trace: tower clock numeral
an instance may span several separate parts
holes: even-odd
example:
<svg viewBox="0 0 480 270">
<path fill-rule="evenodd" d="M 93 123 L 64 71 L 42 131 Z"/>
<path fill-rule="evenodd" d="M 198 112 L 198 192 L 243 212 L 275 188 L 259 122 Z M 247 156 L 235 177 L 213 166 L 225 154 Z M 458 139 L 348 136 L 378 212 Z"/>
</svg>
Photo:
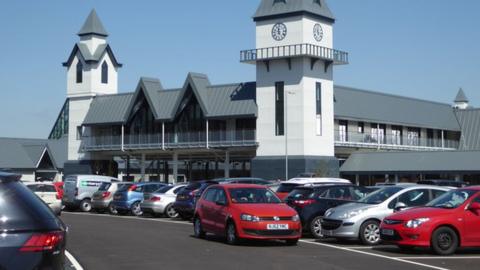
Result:
<svg viewBox="0 0 480 270">
<path fill-rule="evenodd" d="M 272 36 L 276 41 L 280 41 L 284 39 L 286 37 L 287 33 L 287 28 L 285 24 L 281 23 L 278 23 L 274 25 L 272 29 Z"/>
</svg>

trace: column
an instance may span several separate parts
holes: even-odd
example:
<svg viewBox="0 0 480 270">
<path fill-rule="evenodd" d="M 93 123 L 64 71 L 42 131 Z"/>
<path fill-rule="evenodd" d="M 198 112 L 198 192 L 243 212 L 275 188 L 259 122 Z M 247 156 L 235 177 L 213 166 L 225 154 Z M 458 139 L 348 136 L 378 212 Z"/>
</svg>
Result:
<svg viewBox="0 0 480 270">
<path fill-rule="evenodd" d="M 355 176 L 355 183 L 358 187 L 360 184 L 360 177 L 357 173 Z"/>
<path fill-rule="evenodd" d="M 146 154 L 141 154 L 141 165 L 140 163 L 141 169 L 141 177 L 140 182 L 145 182 L 146 178 L 145 180 L 145 168 L 146 158 Z"/>
<path fill-rule="evenodd" d="M 173 155 L 173 183 L 175 184 L 177 183 L 178 171 L 178 153 L 174 152 Z"/>
<path fill-rule="evenodd" d="M 445 148 L 445 142 L 444 137 L 445 133 L 444 135 L 444 130 L 442 130 L 441 133 L 441 142 L 442 148 Z"/>
<path fill-rule="evenodd" d="M 224 171 L 224 176 L 225 178 L 229 178 L 230 176 L 230 155 L 229 151 L 226 151 L 225 154 Z"/>
<path fill-rule="evenodd" d="M 126 172 L 127 180 L 130 176 L 130 156 L 127 156 L 126 163 Z"/>
</svg>

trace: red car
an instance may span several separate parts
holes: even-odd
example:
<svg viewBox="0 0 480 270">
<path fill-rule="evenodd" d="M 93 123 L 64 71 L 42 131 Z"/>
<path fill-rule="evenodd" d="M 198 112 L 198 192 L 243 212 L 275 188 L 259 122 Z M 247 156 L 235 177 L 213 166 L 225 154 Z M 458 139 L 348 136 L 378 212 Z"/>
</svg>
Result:
<svg viewBox="0 0 480 270">
<path fill-rule="evenodd" d="M 456 252 L 457 248 L 462 247 L 480 247 L 480 186 L 452 190 L 448 192 L 429 203 L 424 207 L 415 208 L 397 213 L 387 217 L 382 221 L 380 232 L 382 240 L 398 245 L 401 249 L 411 249 L 415 247 L 431 248 L 437 255 L 450 255 Z"/>
<path fill-rule="evenodd" d="M 242 184 L 233 184 L 229 185 L 215 185 L 208 188 L 203 194 L 197 203 L 194 218 L 194 233 L 196 237 L 203 238 L 207 232 L 226 237 L 226 242 L 233 245 L 238 243 L 243 239 L 254 239 L 265 240 L 274 239 L 285 240 L 288 245 L 296 245 L 302 234 L 300 221 L 296 211 L 285 204 L 267 187 L 258 185 Z"/>
<path fill-rule="evenodd" d="M 55 182 L 53 183 L 57 192 L 57 198 L 61 200 L 63 197 L 64 192 L 63 188 L 63 184 L 65 183 L 62 182 Z"/>
</svg>

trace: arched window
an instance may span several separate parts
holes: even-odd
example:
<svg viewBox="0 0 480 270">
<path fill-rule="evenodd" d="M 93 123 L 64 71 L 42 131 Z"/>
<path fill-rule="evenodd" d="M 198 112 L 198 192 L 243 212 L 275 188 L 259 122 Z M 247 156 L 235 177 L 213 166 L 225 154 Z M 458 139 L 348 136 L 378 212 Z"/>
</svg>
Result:
<svg viewBox="0 0 480 270">
<path fill-rule="evenodd" d="M 105 60 L 102 65 L 102 67 L 101 82 L 104 84 L 108 84 L 108 65 Z"/>
<path fill-rule="evenodd" d="M 76 66 L 76 82 L 78 83 L 82 83 L 83 81 L 83 65 L 81 61 L 79 60 Z"/>
</svg>

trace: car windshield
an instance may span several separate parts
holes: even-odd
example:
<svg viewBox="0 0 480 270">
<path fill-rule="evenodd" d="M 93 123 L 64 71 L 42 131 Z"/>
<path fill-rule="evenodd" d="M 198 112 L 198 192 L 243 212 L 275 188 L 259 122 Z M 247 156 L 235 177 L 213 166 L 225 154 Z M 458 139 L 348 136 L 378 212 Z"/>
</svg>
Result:
<svg viewBox="0 0 480 270">
<path fill-rule="evenodd" d="M 288 196 L 289 199 L 297 200 L 301 200 L 306 198 L 313 194 L 314 192 L 314 190 L 310 188 L 295 188 Z"/>
<path fill-rule="evenodd" d="M 268 189 L 264 188 L 236 188 L 232 189 L 229 189 L 229 191 L 232 203 L 239 204 L 277 204 L 282 203 L 274 193 Z"/>
<path fill-rule="evenodd" d="M 426 205 L 427 207 L 444 208 L 449 209 L 453 209 L 458 207 L 475 194 L 477 193 L 477 191 L 471 190 L 452 190 L 437 198 Z"/>
<path fill-rule="evenodd" d="M 111 184 L 112 183 L 105 182 L 103 183 L 102 183 L 98 190 L 101 191 L 106 191 L 110 188 Z"/>
<path fill-rule="evenodd" d="M 132 183 L 126 183 L 128 184 L 123 184 L 119 185 L 118 190 L 119 192 L 123 192 L 128 190 L 130 186 L 131 187 L 134 184 Z"/>
<path fill-rule="evenodd" d="M 164 186 L 159 189 L 155 191 L 155 193 L 159 193 L 162 194 L 167 192 L 173 188 L 175 186 L 170 186 L 166 185 L 168 186 Z"/>
<path fill-rule="evenodd" d="M 299 184 L 283 183 L 282 183 L 277 190 L 277 192 L 282 193 L 290 193 L 295 187 L 299 186 Z"/>
<path fill-rule="evenodd" d="M 359 203 L 374 204 L 378 204 L 382 203 L 393 195 L 402 190 L 402 188 L 397 186 L 390 186 L 392 187 L 388 187 L 382 188 L 370 194 L 362 199 L 358 201 Z"/>
</svg>

